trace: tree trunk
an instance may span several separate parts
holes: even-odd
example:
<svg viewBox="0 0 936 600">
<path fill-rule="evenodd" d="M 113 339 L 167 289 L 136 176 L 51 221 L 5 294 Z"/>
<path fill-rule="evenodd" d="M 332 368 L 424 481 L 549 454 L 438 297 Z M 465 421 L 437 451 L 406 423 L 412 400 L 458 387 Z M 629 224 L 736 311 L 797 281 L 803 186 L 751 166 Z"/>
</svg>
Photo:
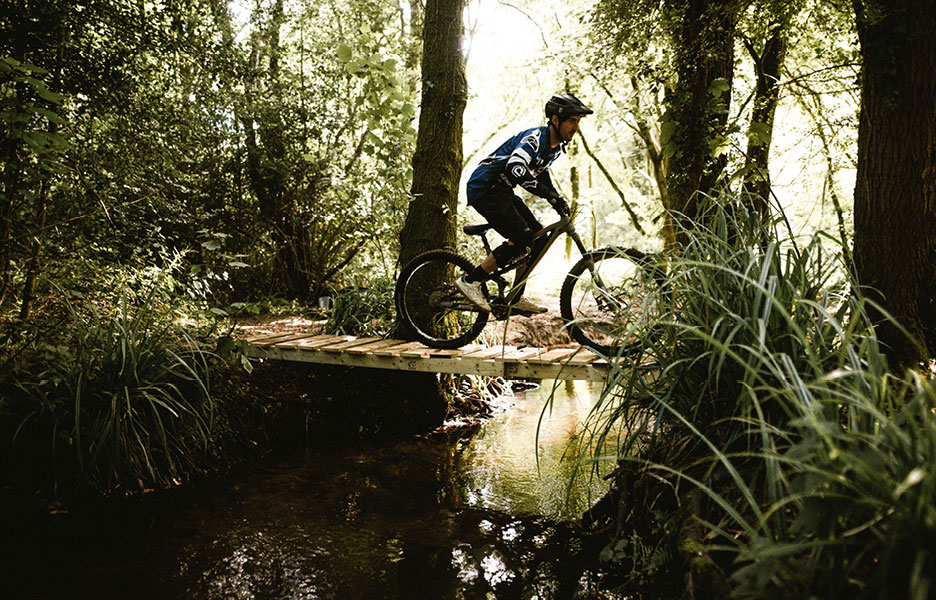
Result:
<svg viewBox="0 0 936 600">
<path fill-rule="evenodd" d="M 426 250 L 441 247 L 454 248 L 456 240 L 456 211 L 462 161 L 462 119 L 467 100 L 467 87 L 464 61 L 461 48 L 464 0 L 428 0 L 426 5 L 423 42 L 422 97 L 416 148 L 413 159 L 412 199 L 400 238 L 400 263 L 404 264 L 414 256 Z"/>
<path fill-rule="evenodd" d="M 727 145 L 726 131 L 733 73 L 733 39 L 738 9 L 736 0 L 690 0 L 686 3 L 674 0 L 668 3 L 681 13 L 677 30 L 673 32 L 677 81 L 666 97 L 668 115 L 664 118 L 669 130 L 666 152 L 671 156 L 668 167 L 668 218 L 663 232 L 669 246 L 677 240 L 678 223 L 685 228 L 692 228 L 697 211 L 699 194 L 711 194 L 720 184 L 728 156 L 723 152 Z"/>
<path fill-rule="evenodd" d="M 19 317 L 20 321 L 24 322 L 29 319 L 35 288 L 35 284 L 40 272 L 40 254 L 42 250 L 42 243 L 41 230 L 45 227 L 49 192 L 49 181 L 46 179 L 41 181 L 38 196 L 39 205 L 37 209 L 37 232 L 31 246 L 23 288 Z"/>
<path fill-rule="evenodd" d="M 876 312 L 879 337 L 897 363 L 910 364 L 932 357 L 936 346 L 936 278 L 933 265 L 936 260 L 936 76 L 936 9 L 931 0 L 897 0 L 883 4 L 870 0 L 854 0 L 863 62 L 855 201 L 855 232 L 854 255 L 858 279 L 864 291 L 898 321 L 910 338 Z"/>
<path fill-rule="evenodd" d="M 762 51 L 758 54 L 752 44 L 748 41 L 747 46 L 756 67 L 756 86 L 751 120 L 748 135 L 748 145 L 745 164 L 744 186 L 749 195 L 743 196 L 742 201 L 750 203 L 752 209 L 763 217 L 767 214 L 771 189 L 770 175 L 768 163 L 776 108 L 779 100 L 779 85 L 781 72 L 786 52 L 785 31 L 790 19 L 789 12 L 770 28 L 770 33 Z"/>
</svg>

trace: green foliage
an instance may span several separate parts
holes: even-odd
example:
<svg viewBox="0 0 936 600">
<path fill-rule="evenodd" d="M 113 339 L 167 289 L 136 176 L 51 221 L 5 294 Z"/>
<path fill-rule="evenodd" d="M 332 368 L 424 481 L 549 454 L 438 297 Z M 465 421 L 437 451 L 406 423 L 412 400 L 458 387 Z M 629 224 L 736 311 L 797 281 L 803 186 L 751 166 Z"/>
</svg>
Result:
<svg viewBox="0 0 936 600">
<path fill-rule="evenodd" d="M 42 68 L 5 56 L 0 48 L 0 305 L 6 299 L 15 273 L 25 261 L 32 247 L 35 232 L 44 226 L 46 201 L 51 176 L 65 172 L 63 156 L 69 149 L 68 140 L 57 131 L 66 121 L 58 114 L 63 96 L 51 90 L 47 82 L 48 73 Z"/>
<path fill-rule="evenodd" d="M 395 310 L 393 297 L 394 289 L 394 281 L 389 278 L 374 278 L 368 287 L 362 288 L 353 287 L 339 292 L 333 297 L 333 303 L 325 328 L 325 333 L 334 334 L 351 334 L 363 336 L 387 337 L 393 329 L 395 317 Z"/>
<path fill-rule="evenodd" d="M 183 294 L 218 309 L 272 295 L 306 299 L 354 280 L 354 270 L 391 265 L 409 184 L 416 86 L 409 35 L 394 17 L 399 7 L 353 0 L 325 6 L 308 2 L 251 7 L 246 14 L 232 14 L 226 5 L 197 0 L 136 6 L 112 0 L 94 0 L 77 9 L 65 1 L 28 4 L 0 16 L 0 56 L 4 56 L 0 75 L 3 122 L 23 124 L 4 142 L 4 188 L 16 183 L 18 196 L 6 194 L 0 212 L 0 267 L 4 268 L 0 302 L 13 300 L 25 277 L 24 260 L 39 242 L 40 284 L 105 286 L 96 276 L 103 270 L 164 267 L 166 256 L 184 255 L 189 274 L 178 279 Z M 35 172 L 11 177 L 13 153 Z M 41 208 L 30 202 L 41 190 L 49 197 Z M 37 169 L 41 161 L 56 169 Z"/>
<path fill-rule="evenodd" d="M 135 307 L 127 296 L 113 315 L 89 303 L 79 307 L 69 304 L 61 326 L 22 341 L 17 350 L 4 356 L 0 413 L 6 422 L 17 422 L 13 451 L 21 444 L 33 449 L 38 440 L 48 440 L 55 470 L 53 485 L 71 483 L 74 475 L 101 491 L 161 487 L 181 480 L 210 442 L 214 405 L 209 392 L 209 356 L 187 332 L 172 323 L 160 310 L 151 293 Z"/>
<path fill-rule="evenodd" d="M 62 169 L 61 156 L 68 148 L 68 143 L 62 135 L 50 130 L 50 125 L 63 125 L 66 121 L 55 111 L 65 97 L 52 91 L 44 79 L 49 74 L 44 69 L 6 57 L 0 57 L 0 123 L 2 134 L 0 142 L 4 152 L 4 163 L 15 160 L 22 165 L 34 163 L 40 172 L 56 172 Z"/>
<path fill-rule="evenodd" d="M 936 459 L 936 388 L 918 373 L 891 374 L 865 313 L 866 303 L 849 283 L 839 255 L 831 255 L 819 237 L 801 249 L 772 226 L 763 227 L 746 215 L 716 207 L 707 212 L 682 253 L 668 268 L 669 308 L 644 326 L 645 359 L 653 370 L 622 368 L 592 413 L 597 445 L 611 432 L 628 431 L 619 451 L 628 472 L 649 475 L 676 488 L 697 487 L 708 496 L 708 509 L 698 517 L 708 532 L 708 549 L 730 574 L 737 598 L 925 597 L 936 565 L 931 549 L 936 539 L 936 507 L 929 465 Z M 611 549 L 610 559 L 626 549 Z"/>
</svg>

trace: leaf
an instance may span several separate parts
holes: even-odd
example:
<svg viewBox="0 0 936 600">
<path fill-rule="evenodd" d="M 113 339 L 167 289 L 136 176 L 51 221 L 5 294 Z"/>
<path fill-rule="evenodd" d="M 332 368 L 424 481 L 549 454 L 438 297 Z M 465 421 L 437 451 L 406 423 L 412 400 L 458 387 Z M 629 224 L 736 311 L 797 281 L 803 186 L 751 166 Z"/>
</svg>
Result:
<svg viewBox="0 0 936 600">
<path fill-rule="evenodd" d="M 709 94 L 716 96 L 721 96 L 725 92 L 729 90 L 731 86 L 726 78 L 718 78 L 713 80 L 708 89 Z"/>
<path fill-rule="evenodd" d="M 228 316 L 229 314 L 228 312 L 220 308 L 216 307 L 213 307 L 208 310 L 213 314 L 219 316 Z"/>
<path fill-rule="evenodd" d="M 894 499 L 898 498 L 910 488 L 919 483 L 923 480 L 926 474 L 926 470 L 921 467 L 916 467 L 908 473 L 903 482 L 896 487 L 893 493 Z"/>
<path fill-rule="evenodd" d="M 772 129 L 767 123 L 755 122 L 750 124 L 747 134 L 750 141 L 756 145 L 765 145 L 771 141 L 772 133 Z"/>
<path fill-rule="evenodd" d="M 59 115 L 53 111 L 44 108 L 38 107 L 34 107 L 33 109 L 35 113 L 46 118 L 49 121 L 58 124 L 65 124 L 66 120 Z"/>
<path fill-rule="evenodd" d="M 45 100 L 58 104 L 66 97 L 64 95 L 53 92 L 49 89 L 46 83 L 38 79 L 31 77 L 20 77 L 19 80 L 28 84 L 32 87 L 36 94 Z"/>
<path fill-rule="evenodd" d="M 228 263 L 228 265 L 235 268 L 240 268 L 249 267 L 250 265 L 246 263 L 239 261 L 232 261 Z"/>
<path fill-rule="evenodd" d="M 221 247 L 221 243 L 216 240 L 208 240 L 201 243 L 202 247 L 208 250 L 216 250 Z"/>
<path fill-rule="evenodd" d="M 337 55 L 340 61 L 347 63 L 350 61 L 353 55 L 353 51 L 350 45 L 343 43 L 338 45 L 337 51 Z"/>
</svg>

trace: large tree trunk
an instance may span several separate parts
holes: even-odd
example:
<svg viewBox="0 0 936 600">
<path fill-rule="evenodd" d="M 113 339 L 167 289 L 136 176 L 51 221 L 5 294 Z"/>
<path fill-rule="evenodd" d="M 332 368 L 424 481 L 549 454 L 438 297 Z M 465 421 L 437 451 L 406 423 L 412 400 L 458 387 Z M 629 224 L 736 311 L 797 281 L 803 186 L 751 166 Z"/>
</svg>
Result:
<svg viewBox="0 0 936 600">
<path fill-rule="evenodd" d="M 854 0 L 862 54 L 864 58 L 858 143 L 858 164 L 855 193 L 855 263 L 860 286 L 906 329 L 909 339 L 890 323 L 881 322 L 877 333 L 897 362 L 907 364 L 932 357 L 936 346 L 936 272 L 933 268 L 936 258 L 936 76 L 936 9 L 931 0 L 896 0 L 882 4 L 872 0 Z"/>
<path fill-rule="evenodd" d="M 462 161 L 462 126 L 463 114 L 467 101 L 467 88 L 464 59 L 462 53 L 462 16 L 465 0 L 428 0 L 426 5 L 423 41 L 422 98 L 416 149 L 413 158 L 412 200 L 400 238 L 400 263 L 404 264 L 414 256 L 426 250 L 441 247 L 454 248 L 456 239 L 456 211 Z"/>
<path fill-rule="evenodd" d="M 669 133 L 665 153 L 671 156 L 667 170 L 668 179 L 667 210 L 669 214 L 664 230 L 667 245 L 671 246 L 677 239 L 675 223 L 691 229 L 697 210 L 699 195 L 712 193 L 720 184 L 727 157 L 722 151 L 727 143 L 726 131 L 733 73 L 733 40 L 739 4 L 736 0 L 690 0 L 686 2 L 670 0 L 669 5 L 680 13 L 678 29 L 673 32 L 677 78 L 676 86 L 666 95 Z"/>
</svg>

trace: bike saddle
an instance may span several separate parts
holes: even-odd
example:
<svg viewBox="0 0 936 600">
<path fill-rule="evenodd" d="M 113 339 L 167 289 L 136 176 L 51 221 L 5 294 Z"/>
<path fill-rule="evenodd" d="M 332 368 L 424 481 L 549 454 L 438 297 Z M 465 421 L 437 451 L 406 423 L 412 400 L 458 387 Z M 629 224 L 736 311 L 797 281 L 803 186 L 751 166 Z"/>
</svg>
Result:
<svg viewBox="0 0 936 600">
<path fill-rule="evenodd" d="M 464 226 L 463 229 L 464 233 L 468 235 L 481 235 L 493 227 L 488 223 L 481 223 L 483 224 L 468 225 Z"/>
</svg>

